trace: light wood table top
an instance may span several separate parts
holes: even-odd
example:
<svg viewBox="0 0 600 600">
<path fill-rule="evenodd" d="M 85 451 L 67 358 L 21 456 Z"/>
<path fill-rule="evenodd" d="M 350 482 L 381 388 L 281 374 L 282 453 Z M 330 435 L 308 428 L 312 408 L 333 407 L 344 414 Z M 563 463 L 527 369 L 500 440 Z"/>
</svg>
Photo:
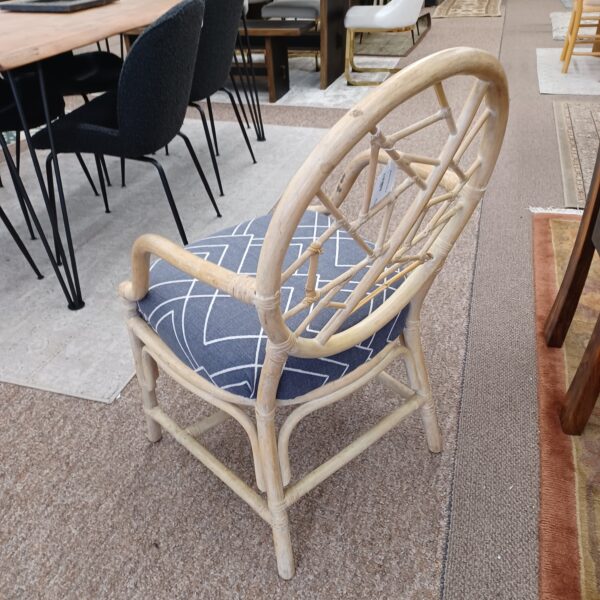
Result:
<svg viewBox="0 0 600 600">
<path fill-rule="evenodd" d="M 0 10 L 0 72 L 32 63 L 71 50 L 79 48 L 111 36 L 135 29 L 146 27 L 181 0 L 118 0 L 110 4 L 71 13 L 19 13 Z"/>
</svg>

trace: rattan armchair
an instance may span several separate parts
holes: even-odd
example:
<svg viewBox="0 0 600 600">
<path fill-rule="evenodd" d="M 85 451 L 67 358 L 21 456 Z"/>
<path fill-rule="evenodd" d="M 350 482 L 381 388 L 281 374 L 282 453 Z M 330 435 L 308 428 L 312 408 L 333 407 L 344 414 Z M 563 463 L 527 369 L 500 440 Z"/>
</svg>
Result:
<svg viewBox="0 0 600 600">
<path fill-rule="evenodd" d="M 147 423 L 148 438 L 156 443 L 165 429 L 254 509 L 272 528 L 279 575 L 291 579 L 295 569 L 288 519 L 292 505 L 411 414 L 418 411 L 423 419 L 429 450 L 439 453 L 443 447 L 420 340 L 420 310 L 429 288 L 484 193 L 501 147 L 508 114 L 508 91 L 503 69 L 494 56 L 476 49 L 458 48 L 441 51 L 404 69 L 348 112 L 326 135 L 292 179 L 272 214 L 218 233 L 184 248 L 156 235 L 144 235 L 133 244 L 131 280 L 121 284 L 120 293 L 127 307 L 127 322 Z M 288 453 L 291 433 L 306 415 L 340 401 L 376 377 L 400 400 L 396 409 L 334 456 L 304 476 L 293 478 Z M 246 433 L 254 460 L 254 485 L 250 485 L 224 465 L 195 438 L 229 418 L 235 419 Z M 179 425 L 160 408 L 155 391 L 158 368 L 217 409 L 210 417 L 189 425 Z M 384 121 L 390 113 L 418 94 L 425 116 L 392 132 Z M 470 77 L 474 82 L 465 102 L 448 103 L 444 82 L 457 76 Z M 430 127 L 437 128 L 440 150 L 434 157 L 411 152 L 408 141 L 430 133 Z M 406 384 L 385 373 L 392 361 L 402 358 L 409 378 Z M 274 417 L 283 406 L 291 410 L 278 430 Z M 150 256 L 160 257 L 150 268 Z M 368 149 L 356 148 L 367 139 Z"/>
</svg>

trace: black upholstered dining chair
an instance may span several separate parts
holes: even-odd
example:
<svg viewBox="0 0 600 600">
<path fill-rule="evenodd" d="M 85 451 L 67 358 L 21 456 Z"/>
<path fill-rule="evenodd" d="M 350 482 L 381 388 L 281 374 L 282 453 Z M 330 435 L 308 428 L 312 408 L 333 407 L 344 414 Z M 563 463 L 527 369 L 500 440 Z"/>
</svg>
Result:
<svg viewBox="0 0 600 600">
<path fill-rule="evenodd" d="M 196 108 L 200 114 L 213 166 L 221 195 L 223 195 L 223 189 L 219 170 L 216 158 L 216 150 L 208 128 L 207 120 L 199 101 L 204 100 L 210 103 L 210 96 L 219 91 L 223 91 L 228 95 L 247 146 L 254 164 L 256 160 L 233 95 L 228 89 L 224 87 L 229 77 L 243 8 L 243 0 L 206 0 L 204 19 L 190 97 L 190 105 Z"/>
<path fill-rule="evenodd" d="M 78 152 L 127 158 L 151 164 L 157 169 L 169 204 L 182 241 L 187 244 L 185 232 L 163 168 L 157 160 L 149 155 L 166 145 L 177 135 L 183 139 L 217 215 L 221 216 L 207 181 L 187 136 L 180 132 L 189 100 L 194 66 L 196 59 L 204 8 L 203 0 L 183 0 L 159 19 L 136 40 L 124 63 L 117 90 L 107 92 L 59 119 L 52 125 L 56 153 Z M 51 149 L 46 128 L 33 137 L 34 145 L 40 149 Z M 100 171 L 100 183 L 106 210 L 110 212 L 103 178 Z M 51 180 L 51 161 L 47 160 L 48 175 Z"/>
</svg>

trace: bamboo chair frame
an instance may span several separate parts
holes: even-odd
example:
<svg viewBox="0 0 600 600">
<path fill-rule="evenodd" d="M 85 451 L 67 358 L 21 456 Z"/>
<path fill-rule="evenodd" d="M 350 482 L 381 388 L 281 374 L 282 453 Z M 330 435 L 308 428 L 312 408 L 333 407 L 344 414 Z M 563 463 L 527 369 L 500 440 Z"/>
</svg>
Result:
<svg viewBox="0 0 600 600">
<path fill-rule="evenodd" d="M 141 235 L 132 248 L 132 278 L 118 288 L 126 306 L 127 323 L 141 391 L 149 441 L 157 442 L 164 429 L 254 509 L 272 528 L 278 572 L 285 580 L 292 577 L 295 569 L 288 520 L 288 510 L 299 499 L 413 413 L 420 411 L 430 451 L 441 452 L 442 442 L 420 340 L 420 309 L 428 290 L 450 250 L 483 195 L 501 147 L 508 114 L 508 91 L 503 68 L 492 54 L 469 48 L 454 48 L 437 53 L 406 68 L 357 105 L 332 128 L 293 177 L 273 213 L 260 256 L 256 277 L 241 275 L 193 255 L 167 239 L 154 235 Z M 180 361 L 138 313 L 136 303 L 148 293 L 150 255 L 164 259 L 182 271 L 256 308 L 268 342 L 255 401 L 216 387 Z M 382 420 L 328 460 L 294 482 L 287 450 L 294 427 L 308 414 L 340 401 L 375 377 L 403 401 Z M 293 400 L 278 400 L 276 391 L 288 355 L 308 358 L 334 355 L 366 339 L 406 308 L 409 314 L 401 337 L 392 341 L 372 359 L 346 375 Z M 210 453 L 195 437 L 229 418 L 235 419 L 247 434 L 253 456 L 257 491 Z M 185 428 L 178 425 L 159 407 L 155 390 L 158 368 L 218 410 L 209 417 Z M 340 229 L 350 234 L 365 253 L 365 258 L 332 281 L 318 288 L 317 277 L 322 242 Z M 433 88 L 439 107 L 438 111 L 388 136 L 378 126 L 387 114 L 407 100 Z M 309 209 L 330 214 L 331 227 L 285 270 L 281 269 L 290 240 L 301 217 Z M 439 157 L 429 158 L 399 151 L 397 143 L 437 122 L 449 132 Z M 303 264 L 309 264 L 305 297 L 298 305 L 282 313 L 280 290 L 286 279 Z M 443 81 L 459 75 L 470 76 L 476 81 L 456 120 L 446 97 Z M 374 206 L 370 204 L 378 170 L 392 161 L 406 177 Z M 399 280 L 401 284 L 370 315 L 347 329 L 340 330 L 348 315 Z M 349 160 L 331 195 L 323 187 L 334 170 L 359 141 L 370 136 L 370 148 Z M 367 181 L 357 217 L 350 221 L 344 213 L 344 202 L 362 172 Z M 382 218 L 376 243 L 369 246 L 361 236 L 360 226 L 377 215 Z M 416 194 L 395 228 L 389 225 L 398 199 L 410 188 Z M 325 308 L 334 313 L 315 338 L 303 336 L 315 315 Z M 370 267 L 342 303 L 336 294 L 356 273 L 361 262 Z M 386 368 L 400 356 L 405 362 L 408 385 L 386 374 Z M 468 149 L 476 138 L 480 141 L 474 160 L 465 168 L 458 165 Z M 277 433 L 274 416 L 282 405 L 294 407 Z M 302 324 L 292 332 L 285 320 L 303 311 L 307 314 Z"/>
<path fill-rule="evenodd" d="M 560 59 L 563 63 L 562 70 L 563 74 L 567 73 L 569 68 L 572 56 L 600 56 L 600 36 L 597 31 L 600 27 L 600 4 L 586 4 L 584 0 L 574 0 L 571 16 Z M 593 26 L 597 28 L 596 34 L 583 34 L 579 32 L 580 28 Z M 587 45 L 592 44 L 592 49 L 588 51 L 575 52 L 575 47 L 583 44 Z"/>
</svg>

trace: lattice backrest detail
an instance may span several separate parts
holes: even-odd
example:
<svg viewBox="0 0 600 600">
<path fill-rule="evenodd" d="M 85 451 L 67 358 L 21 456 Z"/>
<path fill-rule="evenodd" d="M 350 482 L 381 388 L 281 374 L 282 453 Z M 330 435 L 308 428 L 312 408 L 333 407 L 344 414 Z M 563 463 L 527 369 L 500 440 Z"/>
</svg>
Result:
<svg viewBox="0 0 600 600">
<path fill-rule="evenodd" d="M 272 344 L 281 346 L 292 355 L 310 357 L 332 355 L 363 341 L 397 315 L 421 290 L 427 289 L 486 189 L 502 143 L 508 112 L 508 90 L 502 66 L 491 54 L 468 48 L 457 48 L 440 52 L 411 65 L 380 86 L 336 124 L 314 150 L 287 187 L 275 211 L 262 250 L 257 274 L 255 303 L 264 328 Z M 351 239 L 362 256 L 330 280 L 320 280 L 320 262 L 325 245 L 342 237 Z M 299 222 L 307 210 L 329 214 L 329 224 L 292 261 L 286 253 Z M 391 112 L 417 96 L 423 96 L 423 113 L 433 97 L 437 108 L 394 131 Z M 292 275 L 302 272 L 307 277 L 304 297 L 294 305 L 282 307 L 280 290 Z M 450 105 L 446 91 L 458 75 L 473 79 L 471 90 L 458 111 Z M 420 134 L 426 147 L 439 140 L 439 150 L 434 154 L 411 149 Z M 376 308 L 358 322 L 348 326 L 349 319 L 370 302 Z M 321 325 L 318 330 L 310 329 L 318 316 Z M 367 140 L 368 149 L 358 151 Z"/>
</svg>

